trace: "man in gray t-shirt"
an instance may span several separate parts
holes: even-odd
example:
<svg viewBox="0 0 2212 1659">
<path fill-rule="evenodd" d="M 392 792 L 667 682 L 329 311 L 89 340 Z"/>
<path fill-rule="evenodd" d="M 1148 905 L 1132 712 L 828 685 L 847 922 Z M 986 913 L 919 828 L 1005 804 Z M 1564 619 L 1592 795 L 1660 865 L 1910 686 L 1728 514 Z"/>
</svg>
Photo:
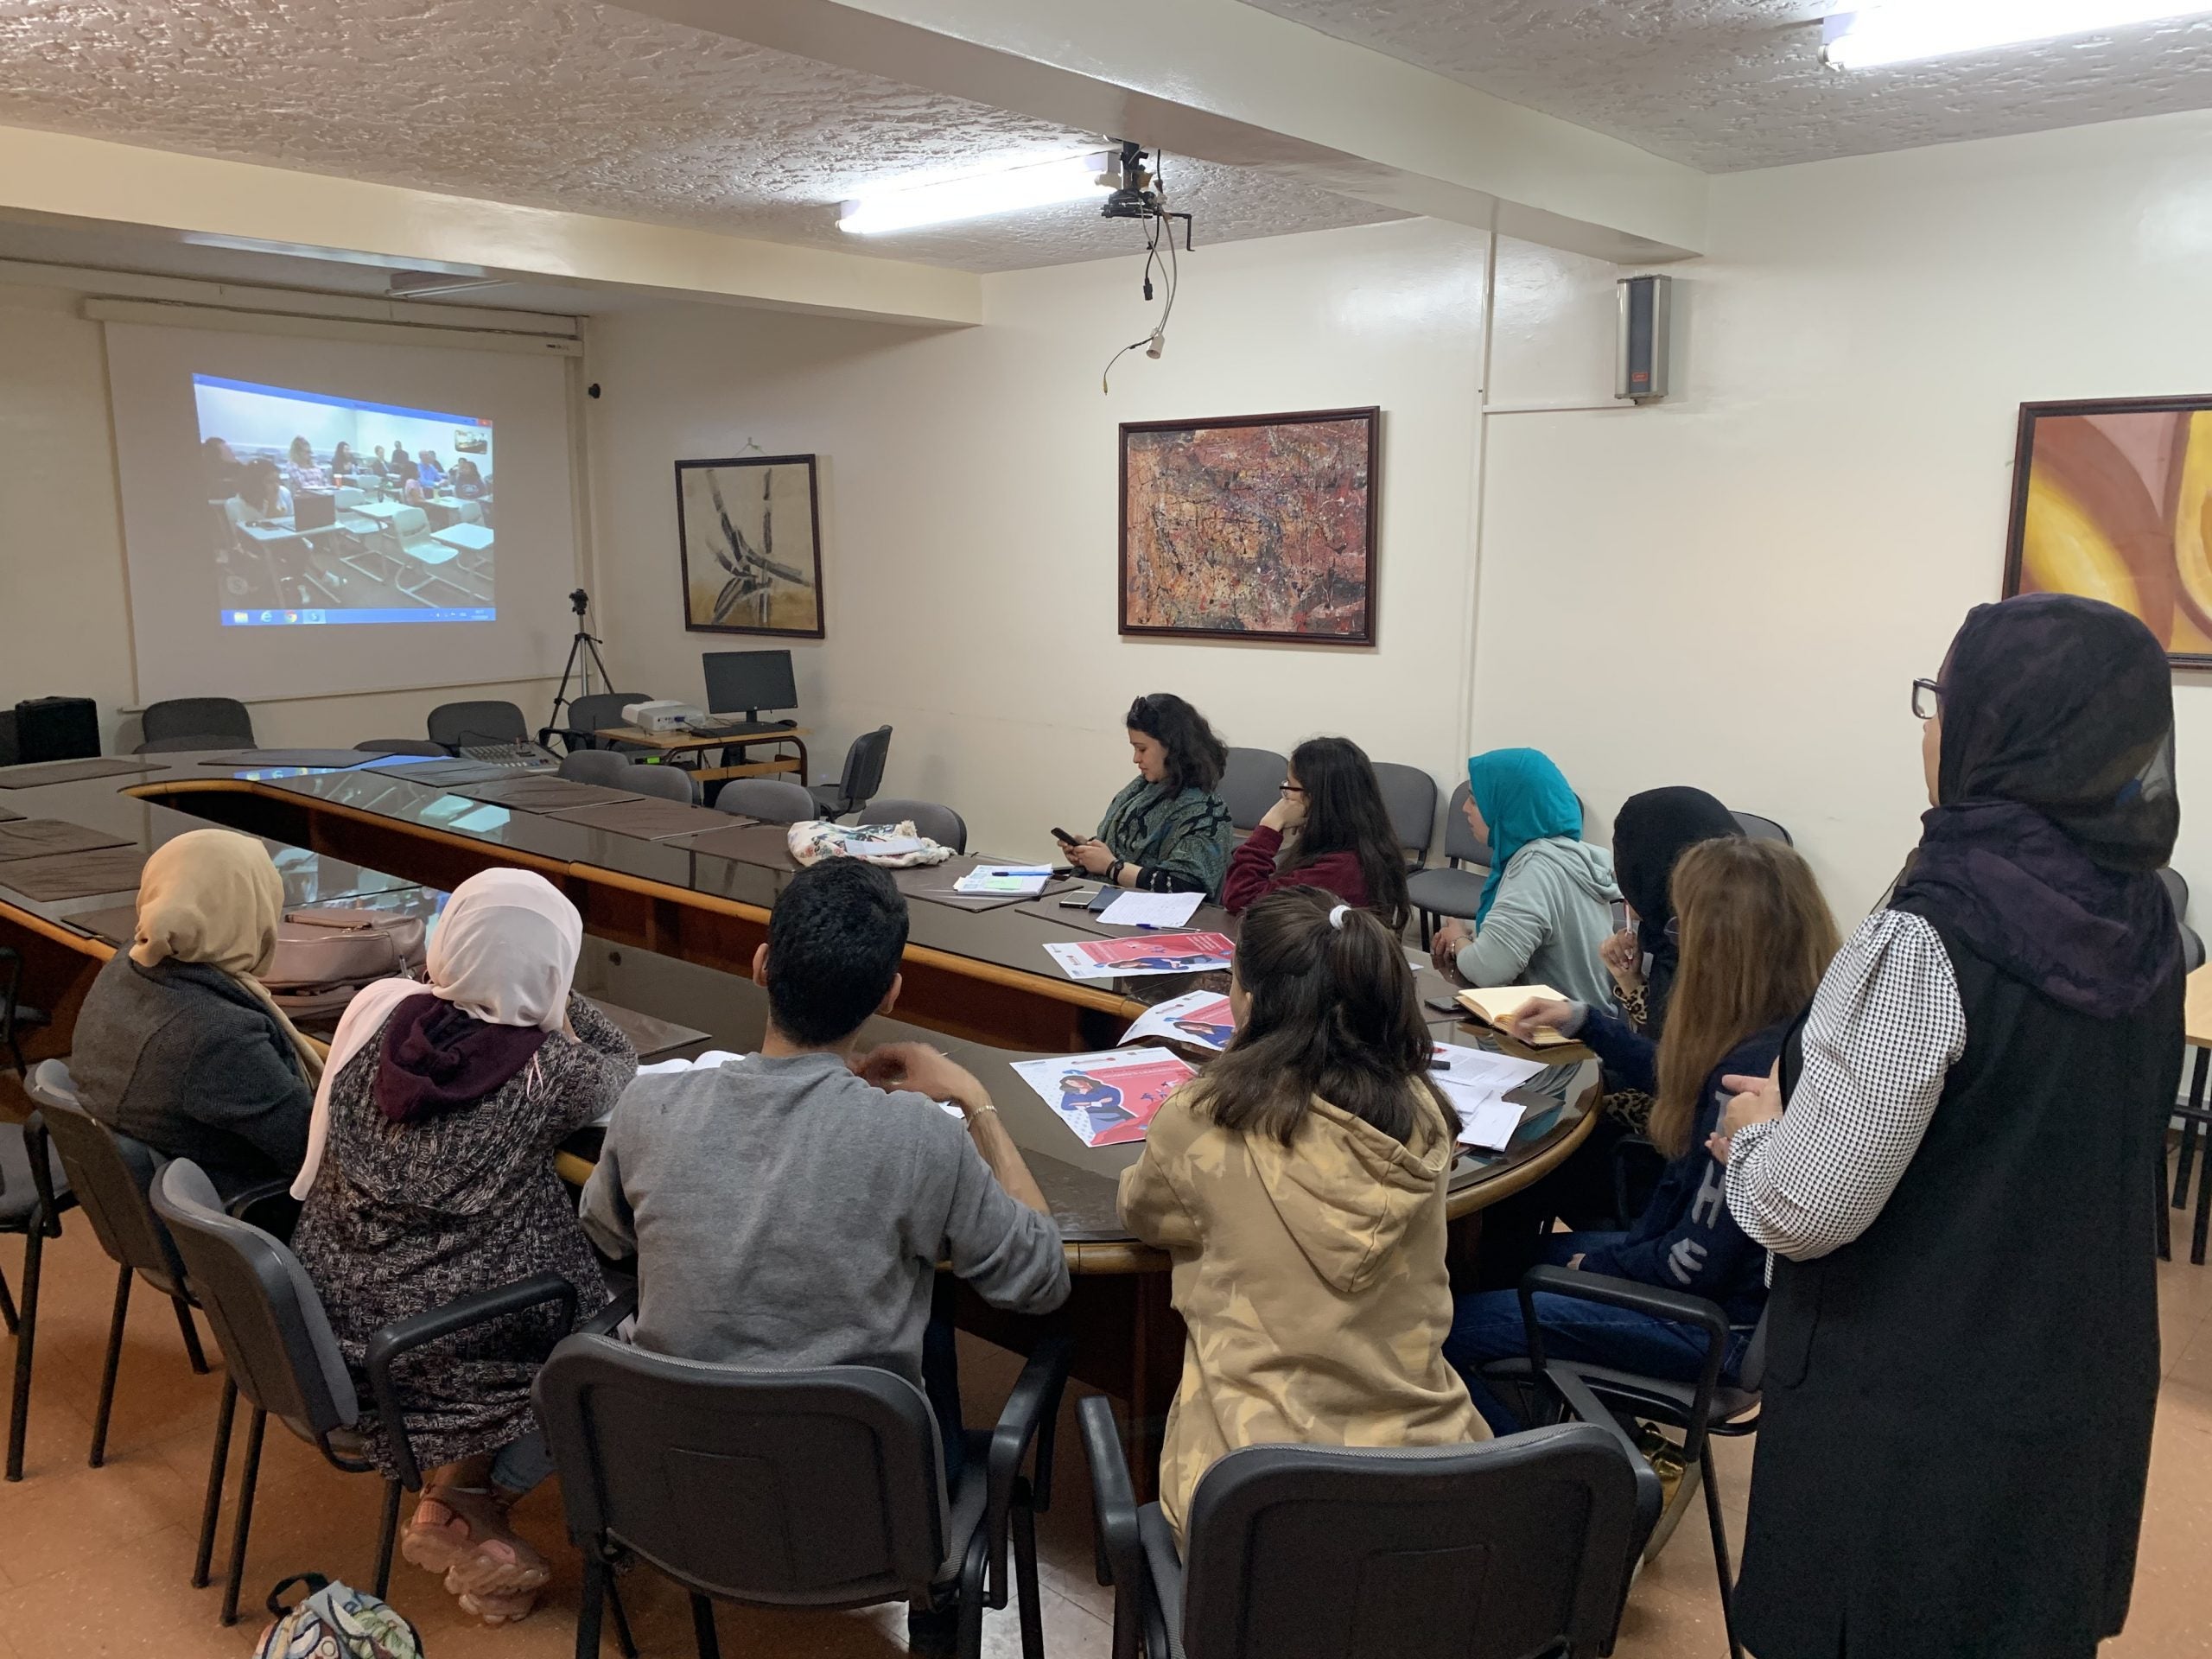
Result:
<svg viewBox="0 0 2212 1659">
<path fill-rule="evenodd" d="M 874 1365 L 923 1385 L 922 1354 L 938 1259 L 995 1306 L 1038 1314 L 1058 1308 L 1070 1291 L 1061 1240 L 1045 1200 L 977 1078 L 931 1048 L 908 1043 L 858 1054 L 855 1034 L 869 1015 L 891 1011 L 906 931 L 906 900 L 881 869 L 836 859 L 799 872 L 779 898 L 753 972 L 770 994 L 770 1024 L 760 1051 L 709 1070 L 638 1077 L 619 1102 L 582 1205 L 584 1227 L 608 1255 L 639 1258 L 638 1345 L 687 1358 L 761 1367 Z"/>
</svg>

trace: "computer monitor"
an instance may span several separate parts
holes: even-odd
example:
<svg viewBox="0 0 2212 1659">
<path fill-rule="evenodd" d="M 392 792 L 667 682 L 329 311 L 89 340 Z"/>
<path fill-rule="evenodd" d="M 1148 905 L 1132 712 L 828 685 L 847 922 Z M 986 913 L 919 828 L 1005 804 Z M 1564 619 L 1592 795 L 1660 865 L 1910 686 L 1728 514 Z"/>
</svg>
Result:
<svg viewBox="0 0 2212 1659">
<path fill-rule="evenodd" d="M 798 702 L 791 652 L 783 650 L 702 653 L 709 712 L 721 714 L 744 713 L 749 719 L 758 720 L 763 711 L 796 708 Z"/>
</svg>

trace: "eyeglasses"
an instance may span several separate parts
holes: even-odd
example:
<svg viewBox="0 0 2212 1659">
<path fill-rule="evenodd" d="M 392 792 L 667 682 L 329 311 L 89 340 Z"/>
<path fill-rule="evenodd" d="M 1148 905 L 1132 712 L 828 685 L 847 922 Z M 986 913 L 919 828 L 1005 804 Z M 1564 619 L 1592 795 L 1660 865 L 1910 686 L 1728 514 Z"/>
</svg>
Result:
<svg viewBox="0 0 2212 1659">
<path fill-rule="evenodd" d="M 1283 796 L 1302 795 L 1306 792 L 1301 785 L 1287 782 L 1279 785 L 1279 793 Z"/>
<path fill-rule="evenodd" d="M 1923 721 L 1933 719 L 1940 713 L 1941 688 L 1936 681 L 1919 677 L 1912 682 L 1911 703 L 1913 714 Z"/>
</svg>

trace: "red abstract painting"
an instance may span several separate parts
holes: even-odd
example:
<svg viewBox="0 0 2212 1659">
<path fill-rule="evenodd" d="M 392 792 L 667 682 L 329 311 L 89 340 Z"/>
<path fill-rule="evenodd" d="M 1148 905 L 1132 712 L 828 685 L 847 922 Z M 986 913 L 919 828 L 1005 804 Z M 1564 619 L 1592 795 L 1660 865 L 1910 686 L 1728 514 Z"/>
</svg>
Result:
<svg viewBox="0 0 2212 1659">
<path fill-rule="evenodd" d="M 1375 644 L 1375 550 L 1379 409 L 1367 408 L 1194 422 L 1123 424 L 1122 431 L 1122 632 L 1131 634 L 1220 635 L 1345 645 Z"/>
</svg>

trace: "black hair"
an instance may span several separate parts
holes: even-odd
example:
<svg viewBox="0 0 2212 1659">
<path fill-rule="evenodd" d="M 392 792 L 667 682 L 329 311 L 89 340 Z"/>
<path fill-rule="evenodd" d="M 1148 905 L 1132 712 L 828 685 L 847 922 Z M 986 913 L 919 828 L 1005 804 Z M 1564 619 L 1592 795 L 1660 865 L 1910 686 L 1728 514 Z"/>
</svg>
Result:
<svg viewBox="0 0 2212 1659">
<path fill-rule="evenodd" d="M 1351 852 L 1357 858 L 1371 908 L 1393 931 L 1402 931 L 1410 918 L 1406 861 L 1369 756 L 1349 738 L 1325 736 L 1307 740 L 1294 749 L 1289 761 L 1304 794 L 1306 812 L 1281 868 L 1292 872 L 1329 855 Z"/>
<path fill-rule="evenodd" d="M 1219 782 L 1227 765 L 1227 750 L 1202 715 L 1186 701 L 1173 694 L 1157 693 L 1138 697 L 1130 707 L 1124 725 L 1160 742 L 1166 752 L 1166 785 L 1174 791 L 1191 787 L 1211 792 Z"/>
<path fill-rule="evenodd" d="M 1371 912 L 1345 906 L 1339 923 L 1330 919 L 1341 906 L 1337 896 L 1310 886 L 1280 889 L 1255 902 L 1243 918 L 1236 951 L 1237 977 L 1252 1001 L 1249 1015 L 1228 1048 L 1204 1072 L 1203 1107 L 1216 1124 L 1241 1133 L 1274 1135 L 1288 1146 L 1317 1096 L 1410 1146 L 1423 1120 L 1447 1139 L 1457 1135 L 1457 1120 L 1428 1077 L 1433 1047 L 1402 943 Z"/>
<path fill-rule="evenodd" d="M 818 1047 L 842 1043 L 878 1009 L 897 976 L 908 932 L 907 903 L 886 870 L 839 856 L 798 871 L 778 898 L 770 918 L 766 971 L 772 1020 L 779 1032 L 796 1043 Z"/>
</svg>

